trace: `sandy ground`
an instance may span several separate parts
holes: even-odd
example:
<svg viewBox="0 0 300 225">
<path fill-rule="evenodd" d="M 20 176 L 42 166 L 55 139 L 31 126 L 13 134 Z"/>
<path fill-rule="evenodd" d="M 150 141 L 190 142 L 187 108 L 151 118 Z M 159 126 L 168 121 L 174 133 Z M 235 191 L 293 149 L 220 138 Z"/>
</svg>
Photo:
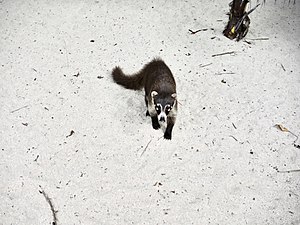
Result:
<svg viewBox="0 0 300 225">
<path fill-rule="evenodd" d="M 281 131 L 273 126 L 280 123 L 296 135 L 300 135 L 300 64 L 300 4 L 292 5 L 285 1 L 269 1 L 251 14 L 251 26 L 245 42 L 236 42 L 223 37 L 222 31 L 227 21 L 228 1 L 211 0 L 163 1 L 55 1 L 26 1 L 0 0 L 0 73 L 1 77 L 0 88 L 1 121 L 0 132 L 0 224 L 52 224 L 53 218 L 47 196 L 52 203 L 58 220 L 57 224 L 260 224 L 300 224 L 300 149 L 293 145 L 296 138 L 292 133 Z M 162 131 L 152 130 L 150 118 L 146 118 L 143 92 L 128 91 L 113 83 L 110 74 L 113 67 L 119 64 L 127 74 L 135 72 L 156 56 L 160 56 L 170 67 L 177 81 L 179 101 L 179 113 L 171 141 L 164 140 Z M 209 28 L 191 36 L 188 30 L 204 29 Z M 234 54 L 211 56 L 234 50 Z"/>
</svg>

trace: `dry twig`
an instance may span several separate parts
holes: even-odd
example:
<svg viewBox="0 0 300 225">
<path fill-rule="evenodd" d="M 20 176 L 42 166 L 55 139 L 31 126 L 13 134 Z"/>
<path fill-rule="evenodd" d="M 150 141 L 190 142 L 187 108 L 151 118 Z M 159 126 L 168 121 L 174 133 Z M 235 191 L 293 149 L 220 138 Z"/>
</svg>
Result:
<svg viewBox="0 0 300 225">
<path fill-rule="evenodd" d="M 28 105 L 24 105 L 26 106 L 21 107 L 10 112 L 11 113 L 12 113 L 16 112 L 20 110 L 28 107 Z"/>
<path fill-rule="evenodd" d="M 58 211 L 55 210 L 52 202 L 48 195 L 45 193 L 43 189 L 42 188 L 39 192 L 44 196 L 46 200 L 50 207 L 52 213 L 53 219 L 52 225 L 56 225 L 58 224 L 57 222 L 58 220 L 56 214 Z M 40 187 L 41 189 L 41 186 Z"/>
<path fill-rule="evenodd" d="M 142 153 L 141 152 L 141 157 L 143 155 L 148 147 L 152 140 L 152 138 L 147 144 Z"/>
<path fill-rule="evenodd" d="M 235 136 L 230 135 L 229 137 L 231 137 L 236 141 L 238 142 L 237 138 L 233 137 Z"/>
<path fill-rule="evenodd" d="M 229 51 L 231 52 L 226 52 L 212 55 L 212 57 L 220 56 L 229 54 L 233 54 L 236 52 L 232 51 Z"/>
<path fill-rule="evenodd" d="M 282 125 L 281 124 L 277 124 L 274 126 L 283 132 L 287 132 L 291 134 L 295 137 L 296 137 L 296 138 L 293 143 L 294 147 L 299 148 L 300 148 L 300 145 L 296 144 L 297 141 L 299 137 L 295 134 Z"/>
<path fill-rule="evenodd" d="M 205 65 L 200 64 L 200 68 L 202 68 L 213 64 L 211 63 L 207 63 L 209 64 L 203 64 Z"/>
<path fill-rule="evenodd" d="M 281 171 L 277 170 L 278 173 L 289 173 L 296 172 L 300 172 L 300 169 L 295 169 L 297 170 L 293 170 Z"/>
<path fill-rule="evenodd" d="M 265 40 L 269 40 L 269 38 L 267 37 L 263 37 L 259 38 L 251 38 L 253 39 L 249 38 L 247 39 L 251 40 L 259 40 L 264 41 Z"/>
<path fill-rule="evenodd" d="M 233 72 L 221 72 L 219 73 L 215 73 L 215 75 L 223 75 L 232 74 L 236 74 Z"/>
<path fill-rule="evenodd" d="M 189 31 L 192 35 L 202 31 L 206 31 L 209 29 L 207 28 L 203 28 L 205 29 L 201 29 L 194 31 L 190 29 L 189 30 Z M 210 29 L 213 30 L 213 28 Z"/>
</svg>

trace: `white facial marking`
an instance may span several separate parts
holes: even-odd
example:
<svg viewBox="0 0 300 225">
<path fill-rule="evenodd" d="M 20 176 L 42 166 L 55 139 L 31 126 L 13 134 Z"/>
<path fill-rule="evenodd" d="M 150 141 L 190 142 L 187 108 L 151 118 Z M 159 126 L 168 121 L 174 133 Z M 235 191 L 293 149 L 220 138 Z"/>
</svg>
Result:
<svg viewBox="0 0 300 225">
<path fill-rule="evenodd" d="M 168 104 L 168 105 L 165 106 L 165 111 L 170 112 L 172 110 L 172 106 Z"/>
<path fill-rule="evenodd" d="M 163 110 L 158 116 L 158 120 L 160 124 L 167 124 L 167 116 Z"/>
<path fill-rule="evenodd" d="M 155 107 L 156 110 L 159 111 L 157 110 L 162 110 L 162 108 L 161 104 L 156 104 Z"/>
</svg>

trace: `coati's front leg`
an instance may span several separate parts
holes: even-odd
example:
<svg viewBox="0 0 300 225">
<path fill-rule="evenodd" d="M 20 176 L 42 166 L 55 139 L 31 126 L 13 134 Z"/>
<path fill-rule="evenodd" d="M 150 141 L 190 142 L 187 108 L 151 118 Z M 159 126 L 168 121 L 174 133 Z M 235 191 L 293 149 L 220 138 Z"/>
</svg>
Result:
<svg viewBox="0 0 300 225">
<path fill-rule="evenodd" d="M 148 108 L 148 103 L 147 94 L 145 94 L 145 102 L 147 110 L 146 112 L 146 116 L 150 116 L 150 114 Z"/>
<path fill-rule="evenodd" d="M 145 93 L 145 103 L 147 108 L 146 115 L 146 116 L 150 116 L 151 118 L 153 130 L 154 129 L 156 130 L 160 128 L 160 124 L 159 124 L 157 116 L 155 109 L 152 108 L 154 107 L 149 106 L 149 102 L 148 100 L 147 93 Z M 153 104 L 152 102 L 151 106 Z"/>
<path fill-rule="evenodd" d="M 158 129 L 160 128 L 160 124 L 159 124 L 157 116 L 151 116 L 152 124 L 153 129 L 157 130 Z"/>
<path fill-rule="evenodd" d="M 176 117 L 168 117 L 167 120 L 167 126 L 164 134 L 164 138 L 170 140 L 171 140 L 172 136 L 172 131 L 175 123 Z"/>
<path fill-rule="evenodd" d="M 156 130 L 160 128 L 160 125 L 158 121 L 157 115 L 151 116 L 153 115 L 150 115 L 148 107 L 148 102 L 146 97 L 145 100 L 147 108 L 146 115 L 146 116 L 150 116 L 151 118 L 153 130 L 154 129 Z"/>
</svg>

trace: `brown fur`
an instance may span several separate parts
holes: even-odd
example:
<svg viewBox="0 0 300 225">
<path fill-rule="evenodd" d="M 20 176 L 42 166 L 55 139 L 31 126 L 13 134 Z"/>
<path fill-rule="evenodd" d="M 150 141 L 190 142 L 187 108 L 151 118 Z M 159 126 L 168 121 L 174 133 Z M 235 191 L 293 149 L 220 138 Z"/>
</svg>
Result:
<svg viewBox="0 0 300 225">
<path fill-rule="evenodd" d="M 139 72 L 132 75 L 125 75 L 119 66 L 115 67 L 112 72 L 112 76 L 114 81 L 125 88 L 135 90 L 140 90 L 144 87 L 147 96 L 152 91 L 156 89 L 174 93 L 176 92 L 176 84 L 173 76 L 170 70 L 166 64 L 160 59 L 154 59 L 149 63 L 144 66 Z"/>
<path fill-rule="evenodd" d="M 171 139 L 171 134 L 176 118 L 177 108 L 176 89 L 176 85 L 175 80 L 170 70 L 163 60 L 159 59 L 154 59 L 149 63 L 144 66 L 140 71 L 132 75 L 125 75 L 122 70 L 118 66 L 113 69 L 112 73 L 112 77 L 115 82 L 125 88 L 135 90 L 141 90 L 144 86 L 145 94 L 145 101 L 148 108 L 147 115 L 151 116 L 153 129 L 157 129 L 161 127 L 158 120 L 158 114 L 156 110 L 156 104 L 159 104 L 164 107 L 169 104 L 173 108 L 167 117 L 167 125 L 164 137 L 167 139 Z"/>
</svg>

